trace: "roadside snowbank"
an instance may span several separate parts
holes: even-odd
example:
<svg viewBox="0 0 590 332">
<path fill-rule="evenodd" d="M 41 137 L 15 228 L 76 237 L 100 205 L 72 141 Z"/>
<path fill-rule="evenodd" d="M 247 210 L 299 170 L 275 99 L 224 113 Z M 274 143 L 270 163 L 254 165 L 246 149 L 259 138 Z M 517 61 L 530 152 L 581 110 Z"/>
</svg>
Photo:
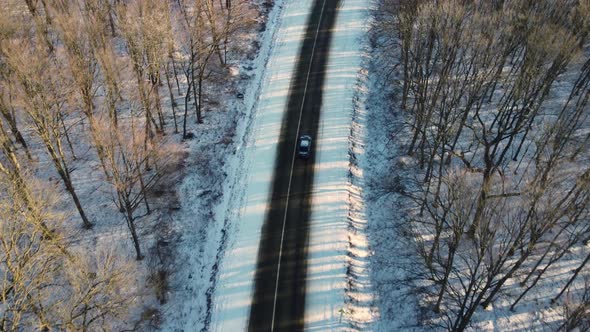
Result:
<svg viewBox="0 0 590 332">
<path fill-rule="evenodd" d="M 374 299 L 369 281 L 368 262 L 369 249 L 365 231 L 367 221 L 363 212 L 362 174 L 359 169 L 354 167 L 354 153 L 362 154 L 359 141 L 353 148 L 354 139 L 361 139 L 353 134 L 353 116 L 356 125 L 360 125 L 355 110 L 357 89 L 364 89 L 365 82 L 361 74 L 364 53 L 369 25 L 369 2 L 364 0 L 342 0 L 334 30 L 323 91 L 321 120 L 316 154 L 316 161 L 309 247 L 306 305 L 306 330 L 314 331 L 368 329 L 375 316 L 373 305 Z"/>
</svg>

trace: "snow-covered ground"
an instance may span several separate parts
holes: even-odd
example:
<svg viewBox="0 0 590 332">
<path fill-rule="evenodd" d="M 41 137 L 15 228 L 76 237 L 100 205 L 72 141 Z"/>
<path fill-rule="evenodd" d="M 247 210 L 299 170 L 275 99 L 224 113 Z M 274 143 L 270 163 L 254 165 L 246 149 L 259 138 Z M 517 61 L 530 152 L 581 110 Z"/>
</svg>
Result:
<svg viewBox="0 0 590 332">
<path fill-rule="evenodd" d="M 354 178 L 362 189 L 362 201 L 366 215 L 367 224 L 366 229 L 369 249 L 370 280 L 379 316 L 373 325 L 374 331 L 411 331 L 422 330 L 418 325 L 420 310 L 417 300 L 417 289 L 410 271 L 419 258 L 414 255 L 411 239 L 404 234 L 401 228 L 405 220 L 403 215 L 405 208 L 400 192 L 406 184 L 400 179 L 410 179 L 413 175 L 406 165 L 407 159 L 397 143 L 404 134 L 403 130 L 404 120 L 401 113 L 392 108 L 390 97 L 395 95 L 390 86 L 384 85 L 383 78 L 383 68 L 379 65 L 377 51 L 371 48 L 362 64 L 366 82 L 359 85 L 356 123 L 358 128 L 355 132 L 356 159 L 359 165 Z"/>
<path fill-rule="evenodd" d="M 363 147 L 359 165 L 364 177 L 364 202 L 368 227 L 370 274 L 379 316 L 372 328 L 377 331 L 420 330 L 443 329 L 443 325 L 424 326 L 424 322 L 438 324 L 444 317 L 433 312 L 431 303 L 427 303 L 424 290 L 431 286 L 418 273 L 423 263 L 413 247 L 411 234 L 405 232 L 413 204 L 407 194 L 423 174 L 414 158 L 408 156 L 406 152 L 410 139 L 407 121 L 400 110 L 401 80 L 395 71 L 385 79 L 386 63 L 395 65 L 397 61 L 396 54 L 373 50 L 365 66 L 368 71 L 367 84 L 359 91 L 360 101 L 358 111 L 360 122 L 365 124 L 360 131 L 361 142 Z M 510 306 L 524 288 L 519 283 L 532 268 L 532 263 L 526 263 L 522 271 L 509 280 L 500 294 L 487 309 L 478 308 L 467 331 L 555 331 L 564 321 L 564 296 L 556 304 L 550 301 L 559 292 L 587 254 L 590 247 L 584 243 L 573 247 L 559 264 L 555 264 L 552 271 L 545 274 L 543 278 L 512 311 Z M 574 61 L 556 82 L 543 106 L 543 114 L 548 118 L 562 107 L 580 70 L 580 63 Z M 580 276 L 570 289 L 572 298 L 579 296 L 584 286 L 584 278 Z M 508 173 L 517 174 L 518 165 L 510 165 Z M 386 61 L 380 62 L 379 56 L 390 57 Z M 584 129 L 580 135 L 586 135 L 588 129 Z M 586 166 L 579 164 L 578 172 Z M 579 159 L 587 161 L 587 156 Z"/>
<path fill-rule="evenodd" d="M 352 182 L 349 150 L 351 146 L 353 118 L 355 112 L 357 89 L 365 83 L 360 75 L 369 24 L 369 0 L 343 0 L 340 6 L 334 30 L 323 91 L 321 120 L 316 151 L 316 163 L 310 232 L 305 320 L 307 330 L 314 331 L 366 329 L 375 317 L 372 309 L 373 297 L 368 276 L 368 244 L 365 233 L 366 219 L 363 212 L 360 187 Z"/>
</svg>

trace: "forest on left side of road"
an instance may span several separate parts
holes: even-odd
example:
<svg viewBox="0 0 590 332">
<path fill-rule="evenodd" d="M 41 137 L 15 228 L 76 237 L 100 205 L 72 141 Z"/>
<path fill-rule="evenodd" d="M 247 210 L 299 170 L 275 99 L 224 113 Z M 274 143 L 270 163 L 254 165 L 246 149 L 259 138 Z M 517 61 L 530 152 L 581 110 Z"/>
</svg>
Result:
<svg viewBox="0 0 590 332">
<path fill-rule="evenodd" d="M 261 30 L 264 13 L 270 6 L 270 1 L 194 0 L 161 1 L 157 0 L 1 0 L 0 5 L 0 331 L 40 330 L 119 330 L 157 327 L 163 318 L 156 307 L 140 308 L 150 298 L 165 303 L 169 292 L 169 275 L 162 254 L 158 235 L 171 212 L 181 206 L 174 187 L 178 184 L 187 155 L 199 152 L 190 150 L 190 140 L 209 140 L 203 128 L 215 128 L 219 123 L 208 123 L 208 112 L 224 111 L 224 97 L 240 95 L 235 89 L 235 81 L 244 78 L 236 73 L 236 62 L 247 57 L 251 59 L 257 50 L 251 39 Z M 234 119 L 224 113 L 214 118 L 219 121 Z"/>
</svg>

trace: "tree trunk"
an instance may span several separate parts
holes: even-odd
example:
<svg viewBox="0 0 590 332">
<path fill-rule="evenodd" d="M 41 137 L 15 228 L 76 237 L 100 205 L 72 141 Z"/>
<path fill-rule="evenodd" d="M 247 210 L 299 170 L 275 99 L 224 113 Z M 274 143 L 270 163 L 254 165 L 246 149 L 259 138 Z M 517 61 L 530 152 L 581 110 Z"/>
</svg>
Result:
<svg viewBox="0 0 590 332">
<path fill-rule="evenodd" d="M 183 127 L 183 139 L 187 139 L 187 126 L 188 108 L 188 104 L 190 96 L 190 92 L 192 84 L 190 82 L 188 85 L 188 89 L 184 99 L 185 99 L 184 104 L 184 108 Z"/>
<path fill-rule="evenodd" d="M 136 253 L 136 260 L 140 261 L 144 258 L 141 252 L 141 249 L 139 240 L 134 223 L 133 210 L 130 203 L 126 199 L 125 201 L 125 205 L 127 224 L 130 231 L 134 246 Z"/>
<path fill-rule="evenodd" d="M 178 75 L 176 67 L 176 64 L 173 56 L 171 56 L 170 59 L 171 59 L 174 76 L 174 77 L 177 87 L 178 94 L 180 95 L 180 87 L 179 82 Z"/>
<path fill-rule="evenodd" d="M 171 102 L 171 106 L 173 115 L 174 127 L 174 132 L 178 134 L 178 128 L 176 112 L 176 108 L 177 106 L 175 98 L 173 93 L 172 88 L 170 81 L 170 77 L 168 69 L 169 69 L 169 62 L 166 66 L 165 71 L 165 76 Z"/>
<path fill-rule="evenodd" d="M 202 91 L 203 79 L 202 75 L 199 75 L 199 81 L 198 83 L 199 87 L 198 96 L 197 117 L 197 121 L 199 124 L 203 123 L 202 116 Z"/>
<path fill-rule="evenodd" d="M 83 225 L 85 229 L 90 229 L 94 226 L 93 225 L 88 219 L 83 209 L 76 192 L 75 191 L 71 180 L 69 176 L 61 173 L 63 172 L 59 172 L 63 180 L 66 187 L 66 189 L 72 198 L 77 209 L 83 222 Z"/>
<path fill-rule="evenodd" d="M 72 155 L 73 160 L 77 160 L 76 154 L 71 141 L 69 135 L 67 128 L 63 119 L 63 116 L 60 114 L 59 116 L 62 127 L 66 141 L 68 145 L 70 152 Z"/>
</svg>

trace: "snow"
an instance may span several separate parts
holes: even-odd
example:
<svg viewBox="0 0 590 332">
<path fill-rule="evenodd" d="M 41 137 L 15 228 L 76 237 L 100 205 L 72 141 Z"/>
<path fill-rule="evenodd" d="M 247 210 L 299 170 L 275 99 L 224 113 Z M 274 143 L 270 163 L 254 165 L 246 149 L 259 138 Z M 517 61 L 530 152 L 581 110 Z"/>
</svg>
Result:
<svg viewBox="0 0 590 332">
<path fill-rule="evenodd" d="M 409 331 L 420 330 L 417 324 L 419 319 L 420 309 L 416 298 L 417 285 L 411 283 L 411 266 L 415 265 L 418 258 L 413 255 L 412 246 L 402 230 L 404 207 L 400 194 L 406 185 L 401 179 L 411 178 L 410 168 L 415 164 L 413 159 L 407 157 L 399 150 L 396 141 L 405 134 L 399 128 L 403 128 L 403 119 L 399 113 L 391 109 L 389 97 L 392 93 L 390 87 L 383 85 L 383 68 L 377 60 L 377 52 L 373 49 L 369 49 L 362 64 L 363 74 L 357 88 L 355 118 L 353 136 L 353 145 L 358 166 L 353 168 L 353 183 L 357 185 L 361 193 L 360 202 L 363 206 L 365 223 L 361 227 L 366 233 L 368 251 L 369 279 L 374 297 L 374 304 L 377 317 L 371 328 L 375 331 Z M 390 174 L 398 174 L 394 178 Z"/>
<path fill-rule="evenodd" d="M 305 320 L 305 329 L 311 331 L 367 329 L 375 317 L 372 294 L 368 274 L 368 242 L 365 231 L 367 221 L 361 207 L 352 213 L 356 206 L 362 203 L 361 188 L 351 183 L 349 152 L 355 104 L 354 99 L 359 81 L 368 28 L 369 2 L 362 0 L 343 0 L 340 6 L 333 34 L 323 92 L 321 120 L 316 151 L 316 163 L 310 232 Z"/>
<path fill-rule="evenodd" d="M 421 174 L 415 159 L 407 156 L 408 131 L 403 116 L 399 110 L 399 86 L 384 85 L 383 64 L 379 62 L 380 51 L 373 51 L 364 67 L 368 70 L 367 85 L 359 89 L 359 104 L 357 112 L 364 121 L 360 133 L 363 154 L 357 156 L 364 180 L 363 188 L 370 253 L 370 280 L 374 289 L 376 305 L 379 310 L 379 317 L 373 325 L 375 331 L 420 330 L 443 329 L 437 325 L 426 326 L 422 323 L 440 323 L 428 303 L 423 302 L 424 288 L 431 286 L 420 281 L 419 269 L 422 263 L 421 258 L 415 256 L 411 237 L 405 226 L 412 203 L 404 193 L 410 191 Z M 580 245 L 552 268 L 513 310 L 508 309 L 523 288 L 518 284 L 523 278 L 519 273 L 509 280 L 500 294 L 487 309 L 478 309 L 468 330 L 473 331 L 515 331 L 532 330 L 536 331 L 555 330 L 563 321 L 563 308 L 560 303 L 552 304 L 551 300 L 561 289 L 566 281 L 588 252 L 588 246 Z M 579 70 L 579 64 L 574 64 L 558 80 L 551 90 L 548 100 L 544 103 L 542 111 L 549 119 L 562 104 L 571 89 L 572 78 Z M 526 161 L 521 164 L 513 163 L 505 173 L 526 178 L 522 169 L 530 166 Z M 584 280 L 580 277 L 571 289 L 573 295 L 583 287 Z M 532 267 L 529 261 L 522 270 L 526 271 Z M 563 184 L 572 180 L 562 177 Z M 397 55 L 387 54 L 395 59 Z"/>
<path fill-rule="evenodd" d="M 323 95 L 320 131 L 315 140 L 316 165 L 312 206 L 305 319 L 305 329 L 311 331 L 342 330 L 373 330 L 377 331 L 424 330 L 420 323 L 424 313 L 418 295 L 426 285 L 417 282 L 413 272 L 421 260 L 414 256 L 412 240 L 404 231 L 408 203 L 402 194 L 417 173 L 415 159 L 405 156 L 402 143 L 406 138 L 403 117 L 389 106 L 396 92 L 382 85 L 381 69 L 368 45 L 370 2 L 365 0 L 342 0 L 334 30 Z M 244 100 L 234 106 L 241 110 L 237 123 L 235 148 L 221 167 L 227 174 L 223 183 L 210 182 L 224 194 L 214 201 L 214 211 L 203 220 L 198 219 L 196 236 L 184 236 L 185 264 L 194 270 L 179 279 L 187 294 L 180 295 L 188 304 L 169 307 L 167 330 L 242 331 L 247 329 L 261 229 L 265 218 L 279 135 L 293 72 L 313 0 L 277 0 L 269 16 L 258 57 L 254 59 L 252 77 L 243 88 Z M 490 309 L 476 313 L 474 328 L 478 330 L 507 330 L 540 329 L 560 315 L 559 308 L 532 304 L 523 305 L 515 312 L 507 311 L 510 301 L 501 296 Z M 205 177 L 189 175 L 181 187 L 181 197 L 187 202 L 203 200 L 204 190 L 211 180 Z M 202 215 L 202 205 L 187 205 L 182 211 L 184 219 Z M 243 69 L 238 65 L 231 68 L 234 76 L 242 75 Z M 555 283 L 547 282 L 538 291 L 548 290 Z M 567 272 L 573 265 L 565 265 L 558 272 Z"/>
<path fill-rule="evenodd" d="M 241 82 L 230 84 L 220 91 L 208 92 L 228 97 L 243 91 L 243 100 L 226 100 L 213 111 L 206 109 L 204 123 L 190 127 L 197 133 L 195 140 L 181 141 L 177 134 L 168 136 L 169 141 L 182 146 L 173 158 L 185 162 L 161 185 L 166 194 L 162 197 L 150 197 L 155 213 L 138 221 L 142 247 L 148 251 L 161 243 L 174 243 L 179 254 L 171 263 L 173 270 L 168 304 L 158 306 L 150 289 L 127 289 L 129 293 L 142 293 L 132 315 L 139 317 L 144 309 L 161 308 L 164 321 L 162 331 L 245 330 L 249 313 L 260 233 L 269 194 L 278 138 L 291 80 L 313 2 L 309 0 L 275 0 L 263 34 L 258 55 L 251 64 L 233 63 L 230 67 L 230 75 Z M 322 121 L 317 148 L 317 164 L 313 205 L 306 326 L 308 330 L 343 330 L 367 328 L 376 316 L 368 273 L 369 242 L 365 234 L 366 222 L 362 204 L 362 188 L 352 183 L 349 151 L 356 93 L 368 26 L 368 0 L 342 0 L 334 32 L 324 92 Z M 95 161 L 74 173 L 76 187 L 96 225 L 91 236 L 76 237 L 78 249 L 99 250 L 105 247 L 117 253 L 120 263 L 133 265 L 129 272 L 134 285 L 142 285 L 150 272 L 147 265 L 134 261 L 131 243 L 121 215 L 113 208 L 110 195 L 92 195 L 110 191 L 102 182 L 99 164 Z M 78 156 L 82 159 L 96 158 L 87 150 Z M 162 105 L 169 105 L 170 101 L 162 90 Z M 40 160 L 39 165 L 50 169 L 47 160 Z M 44 177 L 54 176 L 53 170 L 48 170 Z M 355 176 L 362 176 L 360 169 L 355 168 Z M 80 226 L 71 224 L 71 233 Z"/>
</svg>

